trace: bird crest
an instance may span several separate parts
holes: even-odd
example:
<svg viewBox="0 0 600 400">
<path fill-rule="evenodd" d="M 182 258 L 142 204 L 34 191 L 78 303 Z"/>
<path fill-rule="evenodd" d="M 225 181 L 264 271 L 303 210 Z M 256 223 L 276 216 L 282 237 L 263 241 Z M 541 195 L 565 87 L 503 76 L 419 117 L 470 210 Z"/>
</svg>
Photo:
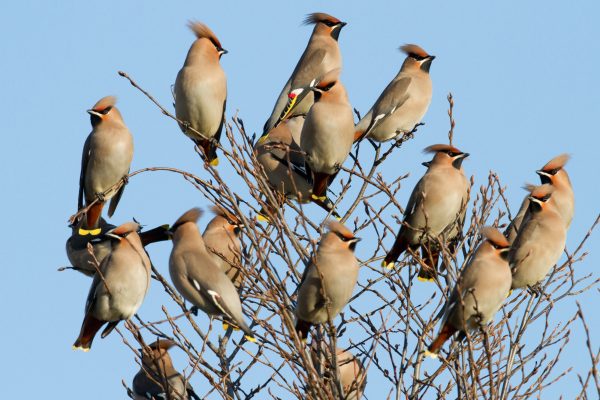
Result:
<svg viewBox="0 0 600 400">
<path fill-rule="evenodd" d="M 569 160 L 570 159 L 570 155 L 566 154 L 562 154 L 555 157 L 546 164 L 544 166 L 541 170 L 545 172 L 551 171 L 555 169 L 559 169 L 564 167 Z"/>
<path fill-rule="evenodd" d="M 317 12 L 318 13 L 312 13 L 307 15 L 303 22 L 304 25 L 308 25 L 320 23 L 326 23 L 328 22 L 334 25 L 341 23 L 342 22 L 338 19 L 330 15 L 325 13 L 321 13 Z"/>
<path fill-rule="evenodd" d="M 115 228 L 108 232 L 121 236 L 133 232 L 137 232 L 140 228 L 139 224 L 135 222 L 127 222 Z"/>
<path fill-rule="evenodd" d="M 172 233 L 173 232 L 181 225 L 185 223 L 190 222 L 196 223 L 203 213 L 203 210 L 197 207 L 191 209 L 186 212 L 175 222 L 171 228 Z"/>
<path fill-rule="evenodd" d="M 498 247 L 505 248 L 510 246 L 510 244 L 506 238 L 496 227 L 487 226 L 482 228 L 480 232 L 482 236 L 486 238 L 490 242 Z"/>
<path fill-rule="evenodd" d="M 240 221 L 238 217 L 221 206 L 216 205 L 211 207 L 211 210 L 215 215 L 220 216 L 226 219 L 231 225 L 235 225 L 240 223 Z"/>
<path fill-rule="evenodd" d="M 335 220 L 331 220 L 327 222 L 327 226 L 329 229 L 331 231 L 338 234 L 347 239 L 351 239 L 355 237 L 353 232 L 341 223 Z"/>
<path fill-rule="evenodd" d="M 202 38 L 206 38 L 210 40 L 217 48 L 222 48 L 221 44 L 219 40 L 214 33 L 208 26 L 203 23 L 196 21 L 189 21 L 188 26 L 194 33 L 198 39 Z"/>
<path fill-rule="evenodd" d="M 461 151 L 455 147 L 447 144 L 435 144 L 425 148 L 423 151 L 425 153 L 430 153 L 447 152 L 462 153 L 462 151 Z"/>
<path fill-rule="evenodd" d="M 530 189 L 530 197 L 532 197 L 538 199 L 542 199 L 547 198 L 552 195 L 555 189 L 551 184 L 542 184 L 544 185 L 529 187 L 525 189 Z"/>
<path fill-rule="evenodd" d="M 429 57 L 429 54 L 423 49 L 419 46 L 414 44 L 405 44 L 399 48 L 400 50 L 409 56 L 419 59 Z"/>
<path fill-rule="evenodd" d="M 99 112 L 103 111 L 106 109 L 115 105 L 118 99 L 114 96 L 106 96 L 99 100 L 92 108 L 92 110 Z"/>
<path fill-rule="evenodd" d="M 147 346 L 153 350 L 158 350 L 160 349 L 167 350 L 171 348 L 177 344 L 172 340 L 168 339 L 158 339 L 155 341 Z"/>
</svg>

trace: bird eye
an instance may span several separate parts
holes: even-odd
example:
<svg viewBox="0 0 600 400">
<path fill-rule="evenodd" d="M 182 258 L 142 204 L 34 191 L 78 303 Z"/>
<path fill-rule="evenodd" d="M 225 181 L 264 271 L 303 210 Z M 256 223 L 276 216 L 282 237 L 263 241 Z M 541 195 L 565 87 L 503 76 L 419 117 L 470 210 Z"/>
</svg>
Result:
<svg viewBox="0 0 600 400">
<path fill-rule="evenodd" d="M 105 115 L 109 113 L 112 109 L 112 106 L 109 106 L 99 112 L 104 115 Z"/>
<path fill-rule="evenodd" d="M 241 228 L 239 226 L 235 226 L 233 230 L 233 231 L 235 235 L 239 235 L 241 231 Z"/>
<path fill-rule="evenodd" d="M 326 20 L 328 21 L 323 21 L 324 24 L 329 27 L 332 27 L 336 25 L 336 23 Z"/>
<path fill-rule="evenodd" d="M 549 174 L 554 175 L 560 170 L 560 168 L 556 168 L 550 171 L 548 171 Z"/>
<path fill-rule="evenodd" d="M 548 195 L 543 196 L 540 200 L 544 202 L 546 202 L 551 196 L 551 194 L 546 194 Z"/>
<path fill-rule="evenodd" d="M 461 154 L 453 151 L 447 151 L 447 153 L 449 156 L 453 158 L 454 157 L 459 156 L 457 155 Z"/>
</svg>

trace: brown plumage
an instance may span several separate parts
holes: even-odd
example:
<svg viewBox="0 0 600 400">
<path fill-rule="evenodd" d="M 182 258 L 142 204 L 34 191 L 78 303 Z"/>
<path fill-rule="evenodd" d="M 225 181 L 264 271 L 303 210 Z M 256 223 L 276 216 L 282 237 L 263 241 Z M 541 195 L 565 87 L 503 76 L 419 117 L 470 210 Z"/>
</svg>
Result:
<svg viewBox="0 0 600 400">
<path fill-rule="evenodd" d="M 457 331 L 464 332 L 475 329 L 490 322 L 506 298 L 511 288 L 512 277 L 507 258 L 510 249 L 510 245 L 506 238 L 495 227 L 484 227 L 481 231 L 483 240 L 461 272 L 459 278 L 446 303 L 442 320 L 440 332 L 428 349 L 429 355 L 436 356 L 443 344 Z"/>
<path fill-rule="evenodd" d="M 221 43 L 214 33 L 206 24 L 196 21 L 189 21 L 188 26 L 196 36 L 198 39 L 202 38 L 206 38 L 210 40 L 216 47 L 222 48 Z"/>
<path fill-rule="evenodd" d="M 296 332 L 302 340 L 306 338 L 312 324 L 321 324 L 327 322 L 329 318 L 333 319 L 338 315 L 349 300 L 357 281 L 359 265 L 354 253 L 356 243 L 361 239 L 354 237 L 353 233 L 340 223 L 336 221 L 329 221 L 328 226 L 330 231 L 323 235 L 314 258 L 315 262 L 308 265 L 304 272 L 298 291 L 297 305 L 295 311 L 297 320 L 296 325 Z"/>
<path fill-rule="evenodd" d="M 264 125 L 261 140 L 265 140 L 271 130 L 285 120 L 292 117 L 307 114 L 314 102 L 314 95 L 312 90 L 319 77 L 323 76 L 326 72 L 341 67 L 342 63 L 341 55 L 337 40 L 342 28 L 347 24 L 327 14 L 321 13 L 315 13 L 307 16 L 304 24 L 314 24 L 313 31 L 306 48 L 288 80 L 280 93 L 270 116 Z"/>
<path fill-rule="evenodd" d="M 173 400 L 186 400 L 197 397 L 186 379 L 174 368 L 172 360 L 168 352 L 175 344 L 172 340 L 164 339 L 160 339 L 144 348 L 139 350 L 142 352 L 142 365 L 139 371 L 135 376 L 132 385 L 134 400 L 158 399 L 161 398 Z"/>
<path fill-rule="evenodd" d="M 399 48 L 400 50 L 409 56 L 414 57 L 421 58 L 425 58 L 430 56 L 424 49 L 419 46 L 415 44 L 405 44 Z"/>
<path fill-rule="evenodd" d="M 100 266 L 102 278 L 96 273 L 92 282 L 86 303 L 84 318 L 79 336 L 75 342 L 72 348 L 88 351 L 96 334 L 103 325 L 109 323 L 102 333 L 102 338 L 108 335 L 120 321 L 129 319 L 136 313 L 143 301 L 150 283 L 150 273 L 151 263 L 143 247 L 138 234 L 139 224 L 132 222 L 128 222 L 106 233 L 113 241 L 110 254 L 105 258 Z"/>
<path fill-rule="evenodd" d="M 431 280 L 437 272 L 437 263 L 439 255 L 439 250 L 436 238 L 440 235 L 445 235 L 445 240 L 451 244 L 460 237 L 464 221 L 469 192 L 469 184 L 462 167 L 462 162 L 469 154 L 461 151 L 455 147 L 445 144 L 437 144 L 425 148 L 424 153 L 435 153 L 424 176 L 419 180 L 410 197 L 404 215 L 404 220 L 393 246 L 384 259 L 383 266 L 391 268 L 400 255 L 409 248 L 415 251 L 421 248 L 424 264 L 419 273 L 419 280 Z"/>
<path fill-rule="evenodd" d="M 96 201 L 87 211 L 85 228 L 92 229 L 96 228 L 106 201 L 111 200 L 108 212 L 109 218 L 113 215 L 124 190 L 124 184 L 118 190 L 103 194 L 107 190 L 115 185 L 128 174 L 133 155 L 133 138 L 123 120 L 119 110 L 115 107 L 116 97 L 108 96 L 99 100 L 91 109 L 86 111 L 91 115 L 92 132 L 88 135 L 83 148 L 79 186 L 78 209 L 82 208 L 84 204 L 89 205 Z"/>
</svg>

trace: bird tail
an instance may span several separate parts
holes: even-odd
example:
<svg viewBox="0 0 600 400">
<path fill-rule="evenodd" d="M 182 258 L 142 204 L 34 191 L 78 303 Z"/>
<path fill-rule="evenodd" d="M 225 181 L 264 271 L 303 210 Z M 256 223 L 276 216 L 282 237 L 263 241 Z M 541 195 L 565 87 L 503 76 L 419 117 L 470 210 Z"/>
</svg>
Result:
<svg viewBox="0 0 600 400">
<path fill-rule="evenodd" d="M 79 336 L 73 345 L 73 350 L 82 350 L 85 352 L 89 351 L 95 336 L 100 329 L 106 322 L 99 320 L 94 317 L 89 313 L 87 313 L 82 324 L 81 330 Z"/>
<path fill-rule="evenodd" d="M 211 141 L 202 139 L 196 142 L 198 146 L 202 148 L 206 161 L 212 166 L 218 166 L 219 162 L 218 157 L 216 151 L 216 147 Z"/>
<path fill-rule="evenodd" d="M 143 246 L 153 243 L 169 240 L 168 229 L 169 231 L 169 225 L 165 224 L 150 230 L 145 231 L 140 233 L 139 235 Z"/>
<path fill-rule="evenodd" d="M 298 335 L 303 342 L 306 342 L 310 328 L 312 327 L 312 323 L 299 319 L 298 319 L 296 323 L 295 329 Z"/>
<path fill-rule="evenodd" d="M 393 245 L 391 249 L 387 254 L 382 263 L 383 267 L 390 269 L 394 267 L 394 264 L 402 253 L 407 250 L 409 244 L 408 242 L 402 233 L 402 228 L 397 236 Z"/>
<path fill-rule="evenodd" d="M 91 229 L 96 228 L 102 212 L 104 206 L 104 202 L 98 201 L 89 208 L 86 215 L 86 228 Z"/>
<path fill-rule="evenodd" d="M 329 179 L 330 175 L 325 173 L 315 172 L 313 170 L 313 184 L 312 199 L 318 201 L 323 202 L 327 199 L 326 194 L 327 188 L 329 183 Z"/>
<path fill-rule="evenodd" d="M 361 129 L 355 131 L 354 136 L 353 143 L 356 143 L 363 139 L 364 135 L 366 131 Z"/>
<path fill-rule="evenodd" d="M 435 357 L 439 352 L 444 343 L 458 330 L 452 326 L 449 322 L 446 322 L 437 337 L 434 341 L 428 348 L 428 353 Z"/>
<path fill-rule="evenodd" d="M 420 270 L 418 274 L 418 280 L 428 282 L 434 281 L 434 280 L 437 275 L 437 265 L 439 257 L 439 250 L 432 250 L 422 247 L 421 250 L 422 258 L 425 265 L 422 265 Z"/>
</svg>

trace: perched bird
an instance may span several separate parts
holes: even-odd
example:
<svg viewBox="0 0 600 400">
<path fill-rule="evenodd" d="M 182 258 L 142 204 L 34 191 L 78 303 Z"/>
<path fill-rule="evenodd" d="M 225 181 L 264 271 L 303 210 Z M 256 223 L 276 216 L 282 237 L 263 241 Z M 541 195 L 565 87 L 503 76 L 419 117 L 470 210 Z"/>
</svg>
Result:
<svg viewBox="0 0 600 400">
<path fill-rule="evenodd" d="M 574 212 L 574 192 L 568 174 L 564 168 L 570 157 L 566 154 L 561 154 L 551 160 L 535 173 L 539 175 L 542 184 L 551 184 L 554 189 L 551 200 L 556 206 L 557 211 L 562 217 L 565 223 L 566 228 L 569 228 L 573 218 Z"/>
<path fill-rule="evenodd" d="M 386 141 L 394 138 L 400 134 L 411 132 L 421 121 L 428 109 L 432 96 L 432 85 L 429 71 L 435 56 L 430 55 L 418 45 L 409 44 L 399 47 L 407 56 L 395 78 L 388 84 L 371 109 L 359 122 L 356 127 L 355 142 L 366 136 L 380 142 Z"/>
<path fill-rule="evenodd" d="M 92 131 L 85 141 L 82 156 L 78 203 L 79 210 L 83 207 L 84 196 L 86 205 L 99 200 L 87 210 L 86 222 L 82 228 L 90 230 L 98 229 L 98 223 L 105 202 L 112 198 L 108 212 L 109 218 L 113 215 L 124 190 L 124 184 L 115 192 L 103 193 L 115 185 L 121 180 L 125 182 L 130 169 L 130 165 L 133 157 L 133 138 L 123 120 L 119 110 L 115 107 L 116 98 L 112 96 L 101 98 L 90 110 L 86 110 L 91 116 Z"/>
<path fill-rule="evenodd" d="M 236 216 L 219 207 L 214 206 L 213 211 L 216 215 L 208 224 L 203 234 L 203 239 L 206 247 L 214 262 L 232 281 L 239 291 L 245 278 L 244 272 L 240 270 L 241 256 L 241 242 L 239 236 L 243 225 Z"/>
<path fill-rule="evenodd" d="M 88 276 L 93 276 L 96 272 L 92 256 L 91 256 L 87 247 L 88 243 L 92 245 L 94 256 L 100 265 L 103 260 L 110 252 L 112 248 L 113 237 L 103 235 L 116 227 L 107 223 L 104 218 L 100 218 L 97 229 L 92 232 L 81 227 L 85 221 L 83 219 L 71 226 L 72 230 L 72 234 L 68 239 L 66 243 L 66 252 L 73 269 L 78 271 Z M 141 232 L 138 232 L 143 246 L 156 242 L 169 240 L 169 236 L 167 235 L 168 225 L 163 225 L 153 229 Z"/>
<path fill-rule="evenodd" d="M 174 89 L 176 117 L 185 123 L 179 125 L 182 131 L 196 143 L 203 151 L 207 161 L 214 166 L 219 165 L 214 141 L 219 142 L 225 118 L 227 91 L 226 76 L 219 62 L 222 55 L 227 53 L 216 36 L 206 25 L 199 22 L 190 22 L 189 27 L 195 34 L 197 38 L 190 48 L 183 66 L 176 78 Z M 191 128 L 200 133 L 202 137 L 189 129 Z"/>
<path fill-rule="evenodd" d="M 365 369 L 362 363 L 351 353 L 340 348 L 336 348 L 336 358 L 340 379 L 344 393 L 343 400 L 357 400 L 361 399 L 367 383 Z M 324 371 L 324 376 L 329 377 L 332 370 L 331 360 L 326 353 L 319 357 L 318 347 L 314 341 L 311 347 L 311 356 L 313 361 L 313 365 L 319 366 L 318 370 Z"/>
<path fill-rule="evenodd" d="M 440 332 L 428 349 L 429 355 L 435 357 L 446 340 L 459 330 L 463 336 L 465 331 L 475 329 L 490 322 L 503 303 L 510 291 L 512 278 L 510 268 L 507 260 L 510 244 L 500 231 L 492 227 L 484 227 L 481 232 L 484 239 L 461 272 L 458 281 L 446 303 L 442 320 Z"/>
<path fill-rule="evenodd" d="M 164 339 L 160 339 L 148 346 L 149 352 L 144 349 L 140 349 L 142 356 L 142 365 L 139 371 L 134 377 L 132 387 L 134 400 L 162 399 L 179 400 L 188 400 L 195 399 L 199 400 L 188 381 L 174 368 L 172 360 L 168 352 L 175 344 L 172 340 Z"/>
<path fill-rule="evenodd" d="M 528 214 L 523 223 L 512 246 L 509 256 L 509 261 L 513 274 L 512 289 L 527 287 L 532 288 L 544 279 L 550 270 L 559 259 L 565 247 L 566 239 L 566 226 L 563 218 L 559 212 L 556 204 L 550 200 L 556 190 L 551 184 L 544 184 L 533 189 L 529 196 L 529 205 Z"/>
<path fill-rule="evenodd" d="M 279 123 L 287 118 L 298 115 L 306 115 L 313 103 L 313 96 L 311 88 L 319 77 L 323 76 L 328 71 L 342 67 L 342 60 L 338 43 L 338 39 L 341 29 L 347 24 L 332 16 L 324 13 L 315 13 L 307 15 L 304 21 L 306 25 L 314 24 L 314 29 L 305 50 L 279 96 L 272 112 L 263 129 L 263 139 Z"/>
<path fill-rule="evenodd" d="M 325 74 L 313 89 L 315 93 L 315 102 L 308 113 L 302 130 L 300 146 L 306 154 L 306 168 L 313 180 L 312 199 L 322 202 L 326 200 L 326 192 L 329 185 L 333 180 L 348 156 L 352 146 L 354 127 L 352 108 L 349 102 L 345 88 L 339 80 L 340 69 L 336 69 Z"/>
<path fill-rule="evenodd" d="M 458 241 L 463 228 L 470 186 L 462 167 L 462 161 L 470 155 L 452 146 L 444 144 L 436 144 L 426 148 L 424 152 L 436 154 L 427 166 L 427 171 L 414 188 L 404 213 L 404 220 L 392 248 L 388 253 L 382 263 L 384 267 L 391 268 L 403 252 L 409 248 L 414 251 L 421 247 L 422 257 L 424 262 L 418 276 L 420 280 L 432 280 L 437 272 L 437 264 L 440 250 L 436 239 L 443 234 L 452 251 L 454 251 L 455 242 Z"/>
<path fill-rule="evenodd" d="M 85 315 L 79 336 L 73 345 L 73 349 L 89 350 L 96 334 L 103 325 L 108 323 L 101 336 L 103 338 L 110 334 L 120 321 L 129 319 L 137 312 L 143 301 L 150 284 L 150 278 L 151 262 L 143 248 L 138 232 L 139 226 L 136 222 L 129 222 L 109 231 L 105 235 L 113 238 L 112 248 L 110 254 L 104 258 L 100 267 L 101 275 L 95 274 L 87 299 L 85 309 Z"/>
<path fill-rule="evenodd" d="M 312 325 L 324 323 L 338 315 L 349 300 L 357 281 L 359 264 L 354 254 L 356 243 L 361 240 L 342 224 L 336 221 L 328 222 L 329 231 L 323 237 L 318 247 L 314 262 L 307 266 L 298 290 L 297 305 L 295 310 L 296 318 L 296 331 L 301 339 L 305 340 Z"/>
<path fill-rule="evenodd" d="M 286 119 L 269 133 L 268 139 L 255 143 L 255 153 L 258 161 L 262 166 L 270 184 L 278 193 L 287 198 L 295 199 L 303 203 L 311 201 L 312 185 L 312 177 L 308 176 L 304 168 L 305 158 L 300 147 L 301 133 L 305 118 L 304 116 L 297 116 Z M 313 200 L 317 205 L 338 218 L 339 216 L 333 209 L 333 203 L 327 198 L 323 201 Z M 263 219 L 268 219 L 266 209 L 261 212 Z"/>
<path fill-rule="evenodd" d="M 550 184 L 554 187 L 551 202 L 555 204 L 558 211 L 564 219 L 567 229 L 569 228 L 574 214 L 574 195 L 571 183 L 568 175 L 564 167 L 570 158 L 567 154 L 561 154 L 551 160 L 539 170 L 535 172 L 540 176 L 541 184 Z M 507 228 L 505 234 L 511 243 L 515 240 L 519 229 L 522 224 L 529 206 L 529 196 L 525 196 L 521 204 L 520 209 Z M 533 190 L 533 185 L 527 185 L 525 189 L 529 191 Z"/>
<path fill-rule="evenodd" d="M 243 331 L 248 340 L 255 341 L 253 333 L 243 319 L 241 301 L 234 285 L 224 272 L 220 269 L 207 249 L 198 229 L 197 222 L 203 212 L 198 208 L 193 208 L 181 216 L 170 229 L 172 235 L 173 247 L 169 261 L 169 272 L 174 285 L 181 295 L 195 306 L 211 316 L 222 316 L 225 328 L 230 325 Z"/>
</svg>

